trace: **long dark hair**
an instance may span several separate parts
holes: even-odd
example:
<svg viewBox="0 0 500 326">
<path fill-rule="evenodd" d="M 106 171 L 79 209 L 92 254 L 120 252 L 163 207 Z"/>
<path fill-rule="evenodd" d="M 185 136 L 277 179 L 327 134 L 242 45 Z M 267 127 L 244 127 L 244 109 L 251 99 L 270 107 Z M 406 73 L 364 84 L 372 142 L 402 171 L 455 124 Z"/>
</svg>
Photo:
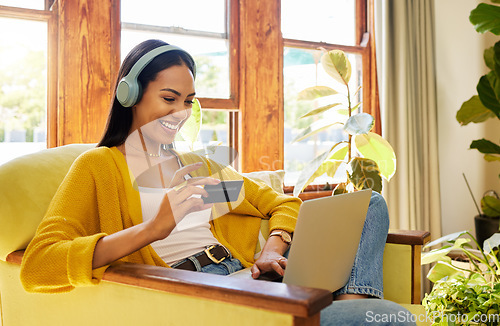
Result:
<svg viewBox="0 0 500 326">
<path fill-rule="evenodd" d="M 124 60 L 119 71 L 115 86 L 105 131 L 97 146 L 105 146 L 110 147 L 122 145 L 128 136 L 132 123 L 133 116 L 132 113 L 132 108 L 128 108 L 121 105 L 116 97 L 116 89 L 121 79 L 126 76 L 137 61 L 148 52 L 158 47 L 169 44 L 160 40 L 146 40 L 133 48 L 128 54 Z M 179 50 L 173 50 L 161 54 L 154 58 L 142 71 L 138 76 L 138 80 L 141 85 L 143 91 L 145 91 L 149 83 L 155 80 L 158 73 L 172 66 L 179 65 L 187 65 L 195 77 L 195 63 L 191 56 L 186 52 Z"/>
</svg>

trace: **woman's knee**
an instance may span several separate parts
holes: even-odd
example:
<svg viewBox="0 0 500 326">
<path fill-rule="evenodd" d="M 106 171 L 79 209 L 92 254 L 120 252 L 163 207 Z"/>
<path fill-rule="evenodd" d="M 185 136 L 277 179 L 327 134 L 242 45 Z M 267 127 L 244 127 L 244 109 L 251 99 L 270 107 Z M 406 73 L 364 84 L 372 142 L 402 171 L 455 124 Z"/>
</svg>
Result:
<svg viewBox="0 0 500 326">
<path fill-rule="evenodd" d="M 373 191 L 370 202 L 368 211 L 367 218 L 374 219 L 374 223 L 376 223 L 378 227 L 384 228 L 388 229 L 389 225 L 389 217 L 388 210 L 386 202 L 384 198 L 380 193 Z"/>
</svg>

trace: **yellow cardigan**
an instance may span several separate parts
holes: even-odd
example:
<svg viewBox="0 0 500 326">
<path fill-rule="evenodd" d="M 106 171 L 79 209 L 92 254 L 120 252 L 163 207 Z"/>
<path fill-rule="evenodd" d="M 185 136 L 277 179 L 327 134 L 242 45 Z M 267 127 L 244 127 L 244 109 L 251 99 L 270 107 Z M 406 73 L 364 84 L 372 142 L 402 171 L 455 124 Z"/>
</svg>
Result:
<svg viewBox="0 0 500 326">
<path fill-rule="evenodd" d="M 78 286 L 86 286 L 99 283 L 107 266 L 92 270 L 93 253 L 97 242 L 102 237 L 142 223 L 142 213 L 139 193 L 134 187 L 125 158 L 117 148 L 98 147 L 85 152 L 76 159 L 58 190 L 25 253 L 21 269 L 21 282 L 28 292 L 66 292 Z M 269 219 L 270 230 L 283 229 L 293 233 L 301 201 L 297 198 L 279 194 L 266 186 L 243 177 L 230 167 L 222 167 L 199 156 L 192 154 L 182 154 L 180 158 L 184 165 L 202 160 L 205 164 L 192 176 L 213 176 L 223 180 L 244 179 L 244 186 L 238 202 L 229 207 L 225 204 L 215 204 L 211 214 L 216 218 L 211 222 L 213 235 L 232 252 L 234 257 L 239 259 L 246 268 L 254 263 L 253 257 L 258 238 L 261 219 Z M 119 262 L 128 262 L 168 267 L 149 245 L 119 260 Z"/>
</svg>

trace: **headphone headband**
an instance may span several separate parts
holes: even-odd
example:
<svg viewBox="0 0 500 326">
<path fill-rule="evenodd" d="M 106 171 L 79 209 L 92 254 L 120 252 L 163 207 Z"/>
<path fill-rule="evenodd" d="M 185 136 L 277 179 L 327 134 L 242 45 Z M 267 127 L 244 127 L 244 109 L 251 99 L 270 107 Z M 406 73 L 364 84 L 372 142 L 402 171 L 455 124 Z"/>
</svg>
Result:
<svg viewBox="0 0 500 326">
<path fill-rule="evenodd" d="M 189 55 L 187 52 L 180 48 L 172 45 L 165 45 L 156 48 L 148 52 L 139 59 L 133 66 L 127 75 L 120 80 L 116 92 L 116 96 L 121 105 L 125 107 L 131 107 L 136 104 L 141 94 L 141 87 L 137 79 L 139 75 L 146 66 L 155 58 L 159 55 L 172 50 L 179 50 Z"/>
</svg>

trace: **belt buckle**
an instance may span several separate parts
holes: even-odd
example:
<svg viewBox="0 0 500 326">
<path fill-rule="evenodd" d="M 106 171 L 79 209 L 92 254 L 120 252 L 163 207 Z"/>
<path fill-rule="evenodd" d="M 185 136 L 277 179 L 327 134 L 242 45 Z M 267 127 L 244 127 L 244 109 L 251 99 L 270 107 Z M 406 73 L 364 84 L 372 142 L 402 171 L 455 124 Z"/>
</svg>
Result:
<svg viewBox="0 0 500 326">
<path fill-rule="evenodd" d="M 215 245 L 212 245 L 204 250 L 204 251 L 210 260 L 217 264 L 220 264 L 224 259 L 225 261 L 226 257 L 222 257 L 220 260 L 216 259 L 210 251 L 210 250 L 215 248 Z"/>
</svg>

